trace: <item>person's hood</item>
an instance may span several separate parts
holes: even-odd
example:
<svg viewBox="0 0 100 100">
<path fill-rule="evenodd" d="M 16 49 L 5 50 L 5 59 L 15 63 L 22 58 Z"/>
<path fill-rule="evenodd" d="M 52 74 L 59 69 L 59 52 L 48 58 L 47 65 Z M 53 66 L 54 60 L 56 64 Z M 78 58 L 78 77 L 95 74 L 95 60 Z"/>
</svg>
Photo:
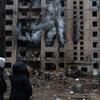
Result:
<svg viewBox="0 0 100 100">
<path fill-rule="evenodd" d="M 4 68 L 5 66 L 5 58 L 0 57 L 0 68 Z"/>
<path fill-rule="evenodd" d="M 25 64 L 22 62 L 16 62 L 13 66 L 12 70 L 14 75 L 19 75 L 23 74 L 27 75 L 28 71 L 26 64 Z"/>
</svg>

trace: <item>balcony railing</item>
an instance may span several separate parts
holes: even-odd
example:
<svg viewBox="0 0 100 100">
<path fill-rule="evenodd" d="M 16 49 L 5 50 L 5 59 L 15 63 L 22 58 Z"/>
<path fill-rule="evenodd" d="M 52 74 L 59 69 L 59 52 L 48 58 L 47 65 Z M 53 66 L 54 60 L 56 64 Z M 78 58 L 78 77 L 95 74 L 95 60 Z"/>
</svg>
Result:
<svg viewBox="0 0 100 100">
<path fill-rule="evenodd" d="M 31 15 L 18 15 L 18 19 L 29 19 L 27 20 L 32 19 L 37 19 L 37 20 L 41 18 L 41 16 L 39 15 L 35 15 L 29 14 Z"/>
<path fill-rule="evenodd" d="M 28 8 L 33 9 L 40 9 L 41 7 L 41 5 L 38 6 L 32 5 L 29 3 L 28 3 L 25 5 L 24 5 L 21 3 L 20 2 L 18 8 L 21 9 L 30 9 Z"/>
<path fill-rule="evenodd" d="M 24 5 L 21 3 L 20 2 L 18 8 L 25 9 L 30 8 L 30 4 L 28 3 L 25 5 Z"/>
</svg>

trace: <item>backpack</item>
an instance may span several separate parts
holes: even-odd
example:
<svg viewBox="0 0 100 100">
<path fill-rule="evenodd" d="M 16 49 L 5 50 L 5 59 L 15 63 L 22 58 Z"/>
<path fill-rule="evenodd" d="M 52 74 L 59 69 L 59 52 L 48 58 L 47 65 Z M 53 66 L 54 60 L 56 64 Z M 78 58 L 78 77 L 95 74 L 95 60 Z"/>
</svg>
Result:
<svg viewBox="0 0 100 100">
<path fill-rule="evenodd" d="M 3 76 L 0 75 L 0 94 L 1 94 L 5 93 L 7 89 L 7 85 L 5 81 Z"/>
</svg>

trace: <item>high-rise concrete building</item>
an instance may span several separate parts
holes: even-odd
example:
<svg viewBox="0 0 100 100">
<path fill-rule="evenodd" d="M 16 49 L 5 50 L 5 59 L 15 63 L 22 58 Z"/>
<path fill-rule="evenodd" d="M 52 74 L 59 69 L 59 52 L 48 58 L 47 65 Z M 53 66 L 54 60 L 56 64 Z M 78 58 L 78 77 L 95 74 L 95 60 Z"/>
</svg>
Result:
<svg viewBox="0 0 100 100">
<path fill-rule="evenodd" d="M 7 67 L 11 67 L 14 62 L 19 59 L 23 59 L 24 61 L 28 63 L 29 66 L 33 66 L 35 68 L 40 68 L 43 70 L 54 70 L 57 68 L 66 66 L 65 53 L 66 49 L 64 31 L 64 2 L 59 0 L 58 1 L 48 0 L 15 0 L 17 1 L 11 0 L 7 0 L 6 5 L 6 26 L 5 24 L 6 31 L 6 55 L 7 61 L 6 65 Z M 62 24 L 60 26 L 60 22 L 61 20 Z M 61 30 L 61 34 L 60 34 L 59 30 Z M 59 57 L 59 56 L 61 56 L 60 60 Z"/>
<path fill-rule="evenodd" d="M 67 0 L 66 7 L 66 12 L 67 14 L 66 19 L 67 25 L 66 23 L 67 39 L 67 50 L 70 54 L 70 57 L 73 58 L 73 66 L 71 62 L 71 66 L 76 67 L 81 70 L 84 71 L 89 71 L 93 72 L 93 69 L 97 69 L 100 70 L 100 1 L 98 0 Z"/>
<path fill-rule="evenodd" d="M 99 69 L 100 63 L 100 36 L 99 32 L 100 32 L 99 26 L 100 20 L 99 21 L 100 15 L 100 11 L 99 7 L 100 5 L 99 0 L 7 0 L 6 5 L 6 22 L 5 26 L 6 38 L 6 56 L 7 60 L 6 65 L 7 67 L 11 67 L 14 62 L 19 59 L 23 59 L 29 66 L 33 66 L 33 68 L 44 70 L 54 70 L 62 68 L 68 68 L 73 70 L 77 68 L 80 70 L 87 72 L 88 71 L 93 73 L 93 69 Z"/>
<path fill-rule="evenodd" d="M 17 46 L 17 36 L 16 32 L 17 18 L 18 3 L 18 1 L 16 0 L 6 0 L 6 8 L 5 6 L 6 10 L 6 14 L 5 18 L 6 16 L 5 27 L 5 32 L 6 36 L 5 39 L 6 53 L 5 52 L 6 58 L 6 67 L 11 67 L 14 62 L 16 62 L 16 58 Z"/>
</svg>

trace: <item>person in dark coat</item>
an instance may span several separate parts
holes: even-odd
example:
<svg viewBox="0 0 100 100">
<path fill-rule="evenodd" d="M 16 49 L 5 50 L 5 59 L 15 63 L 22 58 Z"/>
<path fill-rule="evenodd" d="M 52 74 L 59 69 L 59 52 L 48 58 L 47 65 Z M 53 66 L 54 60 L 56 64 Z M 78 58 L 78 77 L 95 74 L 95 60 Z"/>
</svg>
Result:
<svg viewBox="0 0 100 100">
<path fill-rule="evenodd" d="M 7 85 L 4 78 L 3 71 L 4 73 L 5 60 L 4 58 L 0 57 L 0 100 L 4 100 L 4 93 L 6 92 L 7 86 Z"/>
<path fill-rule="evenodd" d="M 10 100 L 30 100 L 30 96 L 32 95 L 32 88 L 31 84 L 29 80 L 29 76 L 27 66 L 22 62 L 17 62 L 13 65 L 12 72 L 13 73 L 10 77 L 11 83 L 11 87 Z"/>
</svg>

